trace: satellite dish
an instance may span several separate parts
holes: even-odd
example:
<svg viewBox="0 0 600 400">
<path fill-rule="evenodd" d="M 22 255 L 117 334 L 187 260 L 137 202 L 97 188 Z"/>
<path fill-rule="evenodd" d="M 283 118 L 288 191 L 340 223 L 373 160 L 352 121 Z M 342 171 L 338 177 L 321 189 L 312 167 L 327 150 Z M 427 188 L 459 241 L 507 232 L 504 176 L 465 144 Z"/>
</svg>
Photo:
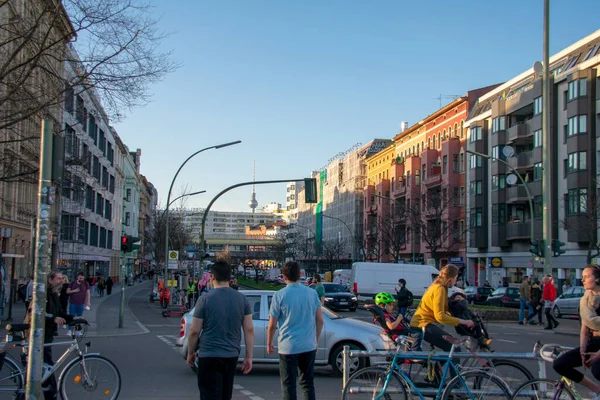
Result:
<svg viewBox="0 0 600 400">
<path fill-rule="evenodd" d="M 518 178 L 517 177 L 515 174 L 508 174 L 510 175 L 506 176 L 506 182 L 510 185 L 515 185 L 517 181 Z"/>
<path fill-rule="evenodd" d="M 537 61 L 533 64 L 533 69 L 536 75 L 542 75 L 543 71 L 543 66 L 541 62 Z"/>
<path fill-rule="evenodd" d="M 509 145 L 505 146 L 504 145 L 502 152 L 505 158 L 511 158 L 514 154 L 515 152 L 512 146 L 507 146 Z"/>
</svg>

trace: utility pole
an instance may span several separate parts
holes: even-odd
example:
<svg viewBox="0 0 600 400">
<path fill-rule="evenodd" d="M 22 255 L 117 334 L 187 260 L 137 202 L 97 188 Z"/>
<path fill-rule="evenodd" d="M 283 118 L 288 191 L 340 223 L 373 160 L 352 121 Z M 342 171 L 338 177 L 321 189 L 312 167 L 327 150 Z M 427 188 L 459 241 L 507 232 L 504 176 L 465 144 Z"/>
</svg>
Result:
<svg viewBox="0 0 600 400">
<path fill-rule="evenodd" d="M 121 277 L 120 282 L 121 280 L 120 300 L 119 317 L 118 328 L 124 328 L 124 319 L 125 297 L 125 272 L 126 268 L 125 261 L 124 252 L 120 250 L 120 269 Z"/>
<path fill-rule="evenodd" d="M 40 167 L 38 193 L 38 208 L 36 228 L 35 256 L 31 324 L 29 339 L 30 346 L 27 363 L 27 375 L 26 396 L 27 400 L 36 400 L 44 398 L 41 390 L 43 359 L 45 320 L 46 314 L 45 310 L 47 286 L 47 276 L 50 268 L 49 255 L 52 242 L 52 233 L 49 229 L 52 199 L 50 198 L 52 166 L 53 140 L 53 121 L 47 118 L 42 120 L 41 135 Z"/>
<path fill-rule="evenodd" d="M 542 159 L 543 171 L 543 179 L 542 183 L 543 193 L 543 236 L 545 248 L 544 249 L 544 274 L 552 274 L 552 255 L 551 251 L 552 237 L 552 196 L 551 183 L 552 171 L 551 167 L 552 163 L 551 156 L 550 107 L 550 84 L 549 75 L 550 71 L 549 56 L 549 0 L 544 0 L 543 46 L 543 76 L 542 99 L 542 139 L 543 155 Z"/>
</svg>

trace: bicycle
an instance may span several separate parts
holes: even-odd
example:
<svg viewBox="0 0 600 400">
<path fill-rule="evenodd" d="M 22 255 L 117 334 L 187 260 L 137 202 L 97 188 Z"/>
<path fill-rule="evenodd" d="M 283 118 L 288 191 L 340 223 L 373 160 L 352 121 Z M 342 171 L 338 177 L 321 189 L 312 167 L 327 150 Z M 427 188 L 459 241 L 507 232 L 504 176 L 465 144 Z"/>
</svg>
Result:
<svg viewBox="0 0 600 400">
<path fill-rule="evenodd" d="M 422 400 L 428 395 L 434 395 L 436 400 L 445 400 L 453 396 L 463 398 L 467 395 L 469 399 L 476 399 L 475 394 L 479 395 L 487 393 L 507 399 L 512 396 L 506 383 L 496 376 L 484 370 L 460 371 L 452 359 L 456 345 L 464 343 L 466 339 L 459 339 L 449 336 L 443 337 L 452 344 L 451 350 L 447 356 L 442 356 L 414 354 L 404 354 L 397 351 L 387 371 L 378 366 L 363 368 L 352 375 L 343 389 L 342 400 L 355 399 L 370 399 L 375 400 L 384 399 L 388 400 L 392 398 L 389 394 L 395 394 L 394 399 L 408 400 L 407 388 L 411 395 L 416 395 Z M 402 368 L 405 359 L 436 361 L 444 363 L 440 384 L 437 389 L 433 390 L 418 387 Z M 399 336 L 396 341 L 399 345 L 413 345 L 415 339 L 407 336 Z M 446 384 L 444 384 L 449 373 L 455 376 Z"/>
<path fill-rule="evenodd" d="M 461 360 L 461 367 L 469 369 L 474 369 L 489 368 L 495 371 L 509 387 L 512 392 L 525 382 L 534 378 L 533 374 L 525 366 L 511 359 L 499 358 L 492 358 L 482 361 L 474 357 Z M 439 380 L 443 367 L 440 363 L 436 362 L 431 365 L 427 365 L 421 362 L 411 362 L 407 359 L 402 367 L 406 374 L 414 381 L 421 380 L 430 385 L 439 385 Z M 492 340 L 480 341 L 468 336 L 464 343 L 466 350 L 472 353 L 479 351 L 485 352 L 494 353 L 490 346 Z M 373 314 L 375 321 L 381 325 L 384 332 L 389 333 L 387 329 L 386 323 L 380 308 L 376 306 L 368 305 L 364 307 Z M 415 310 L 407 310 L 405 317 L 409 322 Z M 406 346 L 398 350 L 409 352 L 415 350 Z M 482 320 L 478 317 L 478 322 L 482 330 L 486 329 Z M 429 349 L 434 352 L 434 347 L 428 343 Z M 391 340 L 394 340 L 393 336 L 389 336 Z"/>
<path fill-rule="evenodd" d="M 83 335 L 79 335 L 89 323 L 83 319 L 77 319 L 67 325 L 73 330 L 71 341 L 46 343 L 43 347 L 62 345 L 70 345 L 53 365 L 43 364 L 42 384 L 44 383 L 64 365 L 64 369 L 60 373 L 57 380 L 57 390 L 64 400 L 73 399 L 91 399 L 100 398 L 108 400 L 114 400 L 118 398 L 121 387 L 121 378 L 119 370 L 113 362 L 97 353 L 88 353 L 91 342 L 85 343 L 85 349 L 81 349 L 80 345 Z M 14 399 L 25 394 L 26 365 L 25 361 L 29 345 L 23 337 L 23 333 L 30 328 L 30 324 L 14 324 L 6 326 L 7 333 L 5 347 L 0 355 L 0 392 L 11 392 Z M 22 365 L 18 364 L 14 358 L 5 352 L 14 347 L 22 347 Z M 76 357 L 68 361 L 73 353 Z"/>
<path fill-rule="evenodd" d="M 583 398 L 576 389 L 574 382 L 562 376 L 560 380 L 555 380 L 544 378 L 533 379 L 520 386 L 513 394 L 513 399 L 517 399 L 525 397 L 529 399 L 537 399 L 546 398 L 554 400 L 562 399 L 583 400 Z M 545 344 L 539 350 L 539 354 L 542 359 L 547 362 L 553 362 L 562 352 L 573 349 L 570 347 L 566 347 L 556 344 Z M 541 343 L 537 342 L 536 347 Z"/>
</svg>

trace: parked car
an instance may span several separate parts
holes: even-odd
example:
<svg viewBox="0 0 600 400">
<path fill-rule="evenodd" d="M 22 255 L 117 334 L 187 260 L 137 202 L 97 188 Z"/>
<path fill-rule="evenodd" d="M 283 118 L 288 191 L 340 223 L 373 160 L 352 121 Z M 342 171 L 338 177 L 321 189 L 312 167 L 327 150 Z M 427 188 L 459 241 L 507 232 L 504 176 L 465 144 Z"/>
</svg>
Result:
<svg viewBox="0 0 600 400">
<path fill-rule="evenodd" d="M 514 287 L 500 287 L 493 291 L 488 297 L 485 303 L 486 305 L 503 307 L 507 307 L 520 308 L 520 297 L 518 288 Z"/>
<path fill-rule="evenodd" d="M 467 296 L 467 300 L 472 304 L 484 304 L 487 300 L 489 295 L 493 293 L 494 289 L 490 287 L 480 287 L 470 286 L 464 289 L 465 293 Z"/>
<path fill-rule="evenodd" d="M 395 345 L 379 327 L 371 323 L 350 318 L 344 318 L 324 307 L 323 306 L 324 325 L 319 342 L 315 361 L 315 365 L 331 365 L 335 374 L 341 375 L 343 367 L 343 346 L 348 345 L 352 349 L 371 351 L 395 349 Z M 253 314 L 253 321 L 255 338 L 253 363 L 279 364 L 279 356 L 276 352 L 272 354 L 267 354 L 266 347 L 267 328 L 269 319 L 269 309 L 274 291 L 258 290 L 239 290 L 248 298 Z M 181 356 L 187 358 L 188 330 L 192 320 L 194 309 L 182 316 L 179 337 L 176 341 L 176 346 L 181 347 Z M 385 362 L 385 357 L 377 357 L 365 358 L 351 358 L 351 373 L 368 365 Z M 241 362 L 245 353 L 244 344 L 244 338 L 241 343 L 242 348 L 239 361 Z M 277 334 L 276 332 L 274 344 L 277 350 Z"/>
<path fill-rule="evenodd" d="M 358 306 L 358 300 L 356 296 L 352 293 L 348 291 L 345 287 L 340 284 L 328 283 L 323 283 L 325 291 L 324 305 L 331 309 L 346 309 L 355 312 Z"/>
<path fill-rule="evenodd" d="M 552 310 L 553 315 L 557 318 L 559 318 L 564 315 L 575 315 L 579 316 L 579 305 L 581 297 L 583 296 L 585 291 L 582 286 L 576 286 L 568 289 L 555 300 Z"/>
</svg>

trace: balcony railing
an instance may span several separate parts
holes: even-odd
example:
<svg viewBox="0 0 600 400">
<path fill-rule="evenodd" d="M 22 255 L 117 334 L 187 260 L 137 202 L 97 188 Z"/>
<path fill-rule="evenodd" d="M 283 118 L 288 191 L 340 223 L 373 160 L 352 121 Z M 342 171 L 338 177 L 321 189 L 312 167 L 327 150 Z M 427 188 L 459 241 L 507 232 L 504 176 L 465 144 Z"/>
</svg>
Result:
<svg viewBox="0 0 600 400">
<path fill-rule="evenodd" d="M 441 173 L 439 174 L 437 174 L 428 176 L 425 182 L 426 186 L 432 186 L 437 185 L 441 183 L 441 179 L 442 177 Z"/>
<path fill-rule="evenodd" d="M 508 160 L 509 163 L 512 167 L 517 169 L 522 168 L 529 168 L 533 167 L 533 151 L 527 151 L 516 155 Z"/>
<path fill-rule="evenodd" d="M 508 140 L 510 141 L 514 141 L 520 138 L 524 138 L 530 135 L 530 131 L 529 126 L 526 122 L 521 122 L 509 128 L 507 131 Z"/>
<path fill-rule="evenodd" d="M 530 228 L 531 226 L 528 220 L 527 222 L 510 222 L 506 224 L 506 236 L 507 240 L 528 239 L 530 238 Z"/>
<path fill-rule="evenodd" d="M 513 186 L 509 186 L 507 189 L 507 200 L 506 198 L 507 203 L 522 201 L 526 201 L 529 199 L 527 193 L 526 187 L 523 185 L 517 185 Z"/>
</svg>

